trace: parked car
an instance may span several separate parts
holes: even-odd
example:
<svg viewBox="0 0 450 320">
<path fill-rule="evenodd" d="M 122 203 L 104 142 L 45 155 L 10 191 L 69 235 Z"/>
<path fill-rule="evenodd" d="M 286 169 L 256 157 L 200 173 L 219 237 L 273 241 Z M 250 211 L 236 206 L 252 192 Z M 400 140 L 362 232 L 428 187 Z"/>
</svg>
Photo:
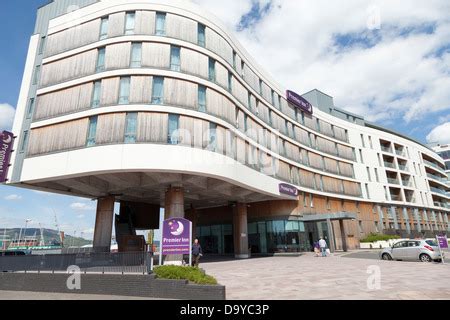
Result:
<svg viewBox="0 0 450 320">
<path fill-rule="evenodd" d="M 424 262 L 441 261 L 442 258 L 439 249 L 437 242 L 433 239 L 423 239 L 421 240 L 409 240 L 396 242 L 392 247 L 386 248 L 380 252 L 380 258 L 384 260 L 405 260 L 416 261 L 418 260 Z"/>
</svg>

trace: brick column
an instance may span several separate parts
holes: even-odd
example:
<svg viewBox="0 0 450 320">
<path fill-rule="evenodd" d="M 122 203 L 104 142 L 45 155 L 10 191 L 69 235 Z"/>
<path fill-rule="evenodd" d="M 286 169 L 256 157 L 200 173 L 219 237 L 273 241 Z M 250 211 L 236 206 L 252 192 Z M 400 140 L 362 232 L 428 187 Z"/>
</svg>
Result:
<svg viewBox="0 0 450 320">
<path fill-rule="evenodd" d="M 197 220 L 197 216 L 198 214 L 197 209 L 193 208 L 191 208 L 187 210 L 186 209 L 185 218 L 191 221 L 192 223 L 192 236 L 194 240 L 198 235 L 196 234 Z"/>
<path fill-rule="evenodd" d="M 241 259 L 249 258 L 248 243 L 248 235 L 247 212 L 247 205 L 243 203 L 237 203 L 233 208 L 233 227 L 234 245 L 235 257 Z"/>
<path fill-rule="evenodd" d="M 97 207 L 95 227 L 93 245 L 94 248 L 104 248 L 110 251 L 111 242 L 112 234 L 112 228 L 114 212 L 115 196 L 109 196 L 104 198 L 99 198 L 97 201 Z"/>
</svg>

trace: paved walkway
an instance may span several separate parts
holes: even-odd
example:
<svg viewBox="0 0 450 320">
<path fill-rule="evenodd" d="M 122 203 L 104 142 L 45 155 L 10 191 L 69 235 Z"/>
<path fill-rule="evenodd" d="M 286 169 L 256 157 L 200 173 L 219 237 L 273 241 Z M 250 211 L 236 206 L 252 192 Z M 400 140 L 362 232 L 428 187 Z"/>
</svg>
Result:
<svg viewBox="0 0 450 320">
<path fill-rule="evenodd" d="M 376 299 L 380 300 L 395 299 L 450 299 L 450 264 L 387 261 L 355 258 L 351 259 L 344 258 L 339 254 L 326 258 L 316 257 L 308 253 L 300 257 L 271 257 L 246 260 L 204 263 L 200 266 L 208 273 L 216 277 L 219 283 L 226 286 L 227 299 L 248 299 L 252 300 L 275 299 Z M 379 270 L 380 288 L 376 289 L 373 273 L 367 273 L 374 268 Z"/>
</svg>

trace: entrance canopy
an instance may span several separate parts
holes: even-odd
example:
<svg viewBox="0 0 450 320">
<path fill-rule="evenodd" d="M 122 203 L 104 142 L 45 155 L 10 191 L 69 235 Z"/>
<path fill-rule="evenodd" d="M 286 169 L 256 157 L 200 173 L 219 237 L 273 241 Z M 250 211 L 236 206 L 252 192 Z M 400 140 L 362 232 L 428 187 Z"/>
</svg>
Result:
<svg viewBox="0 0 450 320">
<path fill-rule="evenodd" d="M 337 220 L 352 220 L 357 219 L 357 215 L 353 213 L 345 212 L 338 212 L 336 213 L 326 214 L 322 214 L 306 215 L 301 218 L 300 221 L 309 222 L 316 222 L 325 221 L 332 220 L 330 221 Z"/>
</svg>

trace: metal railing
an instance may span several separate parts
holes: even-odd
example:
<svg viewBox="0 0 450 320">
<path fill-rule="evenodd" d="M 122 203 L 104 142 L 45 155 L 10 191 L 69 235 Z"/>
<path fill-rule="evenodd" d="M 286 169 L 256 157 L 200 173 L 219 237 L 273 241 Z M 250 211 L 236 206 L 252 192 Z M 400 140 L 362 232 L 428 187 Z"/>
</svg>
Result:
<svg viewBox="0 0 450 320">
<path fill-rule="evenodd" d="M 153 257 L 152 253 L 146 252 L 128 252 L 120 253 L 98 252 L 90 253 L 64 254 L 28 255 L 0 256 L 0 271 L 7 272 L 67 272 L 69 267 L 75 266 L 79 268 L 82 273 L 131 273 L 148 274 L 152 272 L 153 268 Z"/>
<path fill-rule="evenodd" d="M 444 169 L 435 163 L 432 162 L 424 159 L 424 161 L 423 159 L 424 163 L 439 170 L 444 171 Z"/>
<path fill-rule="evenodd" d="M 384 161 L 384 166 L 390 168 L 394 168 L 395 170 L 396 166 L 395 168 L 395 163 L 391 162 Z"/>
<path fill-rule="evenodd" d="M 433 187 L 430 187 L 430 190 L 433 192 L 445 195 L 446 196 L 448 196 L 448 194 L 445 190 Z"/>
<path fill-rule="evenodd" d="M 390 147 L 388 147 L 381 145 L 381 150 L 388 153 L 392 153 L 392 148 Z"/>
<path fill-rule="evenodd" d="M 440 182 L 445 183 L 447 182 L 447 179 L 442 177 L 439 177 L 430 173 L 427 173 L 427 177 L 428 177 L 432 179 Z"/>
<path fill-rule="evenodd" d="M 388 183 L 393 184 L 399 185 L 399 183 L 398 179 L 392 178 L 387 178 L 388 182 Z"/>
</svg>

